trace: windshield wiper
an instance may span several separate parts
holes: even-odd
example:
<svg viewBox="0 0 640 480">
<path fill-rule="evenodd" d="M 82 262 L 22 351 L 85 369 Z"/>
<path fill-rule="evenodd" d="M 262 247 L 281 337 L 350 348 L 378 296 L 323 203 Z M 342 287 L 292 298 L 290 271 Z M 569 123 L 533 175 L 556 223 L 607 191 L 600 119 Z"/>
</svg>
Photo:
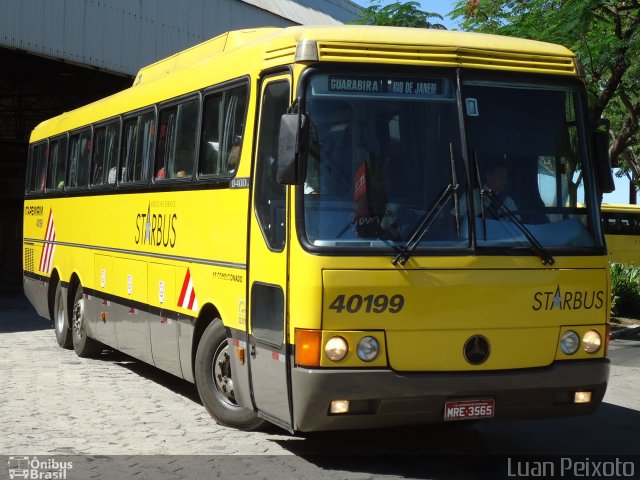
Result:
<svg viewBox="0 0 640 480">
<path fill-rule="evenodd" d="M 458 196 L 454 190 L 453 194 L 454 202 L 454 212 L 456 223 L 456 231 L 458 238 L 460 235 L 460 209 L 459 205 Z M 452 141 L 450 144 L 450 157 L 452 180 L 452 184 L 456 186 L 456 190 L 458 185 L 456 169 L 455 164 L 455 160 Z"/>
<path fill-rule="evenodd" d="M 473 154 L 477 185 L 480 190 L 480 202 L 481 214 L 483 230 L 483 237 L 485 242 L 487 239 L 486 214 L 485 210 L 484 191 L 482 188 L 482 183 L 481 178 L 477 156 L 475 149 Z"/>
<path fill-rule="evenodd" d="M 504 213 L 507 218 L 523 233 L 533 249 L 538 255 L 541 258 L 543 265 L 551 265 L 555 264 L 555 260 L 545 249 L 542 245 L 516 215 L 507 207 L 502 199 L 494 192 L 490 189 L 481 189 L 481 201 L 484 206 L 484 201 L 482 197 L 487 196 L 491 202 L 487 208 L 491 210 L 495 218 L 500 218 L 500 213 Z M 494 209 L 491 205 L 498 203 L 498 212 L 493 211 Z"/>
<path fill-rule="evenodd" d="M 444 208 L 449 198 L 453 196 L 454 200 L 454 212 L 456 223 L 456 230 L 459 237 L 460 233 L 460 211 L 457 191 L 459 187 L 455 165 L 455 158 L 452 144 L 450 141 L 450 153 L 451 173 L 452 183 L 446 186 L 432 206 L 425 214 L 414 229 L 409 239 L 405 245 L 399 249 L 399 252 L 392 261 L 393 266 L 399 264 L 403 265 L 406 263 L 421 240 L 431 227 L 436 218 Z"/>
<path fill-rule="evenodd" d="M 406 244 L 398 250 L 400 251 L 392 261 L 392 265 L 404 265 L 411 256 L 411 252 L 413 252 L 421 240 L 431 227 L 437 217 L 446 205 L 449 198 L 455 194 L 459 186 L 458 184 L 448 184 L 438 197 L 429 210 L 425 214 L 415 228 Z"/>
</svg>

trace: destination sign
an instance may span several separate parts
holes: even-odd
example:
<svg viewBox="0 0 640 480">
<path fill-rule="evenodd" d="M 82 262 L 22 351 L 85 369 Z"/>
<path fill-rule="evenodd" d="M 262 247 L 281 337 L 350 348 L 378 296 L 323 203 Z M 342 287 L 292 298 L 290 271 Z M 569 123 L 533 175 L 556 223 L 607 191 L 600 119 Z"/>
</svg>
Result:
<svg viewBox="0 0 640 480">
<path fill-rule="evenodd" d="M 331 75 L 328 79 L 328 91 L 334 93 L 369 94 L 375 94 L 400 96 L 423 97 L 441 97 L 445 95 L 444 80 L 440 79 L 407 77 L 378 77 L 347 75 L 349 76 L 335 75 Z"/>
</svg>

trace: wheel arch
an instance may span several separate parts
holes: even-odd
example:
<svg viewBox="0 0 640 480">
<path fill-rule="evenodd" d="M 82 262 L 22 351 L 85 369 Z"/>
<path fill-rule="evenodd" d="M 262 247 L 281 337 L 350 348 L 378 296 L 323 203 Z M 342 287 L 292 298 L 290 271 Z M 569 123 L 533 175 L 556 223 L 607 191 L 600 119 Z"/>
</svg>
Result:
<svg viewBox="0 0 640 480">
<path fill-rule="evenodd" d="M 54 316 L 54 309 L 55 293 L 57 284 L 60 280 L 60 276 L 57 268 L 54 268 L 51 273 L 48 284 L 47 297 L 47 302 L 49 313 L 49 318 L 53 321 L 55 321 Z"/>
<path fill-rule="evenodd" d="M 224 327 L 224 322 L 217 307 L 211 303 L 206 303 L 200 310 L 197 318 L 195 322 L 191 350 L 191 372 L 195 381 L 195 360 L 198 346 L 205 330 L 214 320 L 219 319 Z"/>
<path fill-rule="evenodd" d="M 73 272 L 69 280 L 68 288 L 67 293 L 67 304 L 69 307 L 67 308 L 69 317 L 68 319 L 71 323 L 71 314 L 73 310 L 74 301 L 77 288 L 82 285 L 81 279 L 77 273 Z"/>
</svg>

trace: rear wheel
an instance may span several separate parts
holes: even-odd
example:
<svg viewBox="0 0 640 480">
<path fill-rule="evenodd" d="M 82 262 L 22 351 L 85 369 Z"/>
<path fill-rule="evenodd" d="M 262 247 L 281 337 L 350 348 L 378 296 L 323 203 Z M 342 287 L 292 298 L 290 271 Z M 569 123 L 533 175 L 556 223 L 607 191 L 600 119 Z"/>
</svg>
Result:
<svg viewBox="0 0 640 480">
<path fill-rule="evenodd" d="M 63 293 L 61 284 L 58 280 L 54 293 L 53 316 L 53 322 L 56 339 L 60 347 L 68 349 L 72 348 L 73 344 L 72 339 L 72 333 L 68 319 L 69 319 L 67 311 L 64 304 Z"/>
<path fill-rule="evenodd" d="M 95 355 L 102 350 L 102 344 L 88 337 L 86 332 L 85 301 L 83 295 L 83 290 L 80 284 L 76 290 L 74 300 L 71 319 L 72 323 L 72 340 L 75 353 L 80 357 L 90 357 Z"/>
<path fill-rule="evenodd" d="M 216 318 L 206 329 L 198 345 L 195 362 L 195 379 L 199 395 L 204 405 L 210 414 L 219 424 L 244 430 L 254 430 L 264 425 L 265 421 L 259 418 L 252 410 L 242 407 L 237 404 L 231 371 L 231 350 L 228 344 L 224 328 L 220 320 Z"/>
</svg>

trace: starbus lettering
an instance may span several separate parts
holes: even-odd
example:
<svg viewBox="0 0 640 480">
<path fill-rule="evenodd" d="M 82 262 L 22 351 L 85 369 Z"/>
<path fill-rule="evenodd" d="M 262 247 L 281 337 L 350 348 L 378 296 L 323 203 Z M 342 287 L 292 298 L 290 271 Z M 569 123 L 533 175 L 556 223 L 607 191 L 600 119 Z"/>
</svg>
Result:
<svg viewBox="0 0 640 480">
<path fill-rule="evenodd" d="M 534 294 L 532 309 L 535 311 L 545 310 L 550 311 L 555 309 L 560 310 L 578 310 L 582 309 L 586 310 L 597 309 L 601 309 L 604 305 L 604 291 L 586 290 L 576 290 L 572 291 L 568 290 L 562 291 L 559 284 L 555 291 L 539 291 Z"/>
<path fill-rule="evenodd" d="M 134 240 L 136 245 L 148 245 L 169 247 L 173 248 L 175 246 L 177 237 L 176 227 L 177 213 L 165 213 L 159 214 L 151 212 L 151 205 L 150 203 L 146 213 L 138 213 L 136 217 L 136 232 Z"/>
</svg>

